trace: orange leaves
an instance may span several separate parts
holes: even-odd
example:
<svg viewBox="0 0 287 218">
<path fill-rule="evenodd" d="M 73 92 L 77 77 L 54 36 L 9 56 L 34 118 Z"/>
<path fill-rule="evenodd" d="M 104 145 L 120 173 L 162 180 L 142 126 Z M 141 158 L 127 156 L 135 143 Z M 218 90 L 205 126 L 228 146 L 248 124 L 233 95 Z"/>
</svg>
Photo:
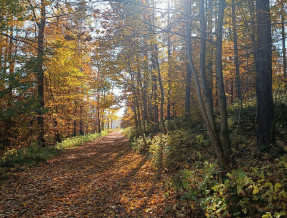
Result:
<svg viewBox="0 0 287 218">
<path fill-rule="evenodd" d="M 9 180 L 4 181 L 4 184 L 0 186 L 0 217 L 5 216 L 25 216 L 29 217 L 42 216 L 75 216 L 79 217 L 88 216 L 92 217 L 119 216 L 153 216 L 158 217 L 164 215 L 164 210 L 167 199 L 164 196 L 164 191 L 163 184 L 153 178 L 155 174 L 150 162 L 146 161 L 144 157 L 132 151 L 126 138 L 118 132 L 113 133 L 95 142 L 91 142 L 81 147 L 71 148 L 57 158 L 41 165 L 23 172 L 19 172 Z"/>
</svg>

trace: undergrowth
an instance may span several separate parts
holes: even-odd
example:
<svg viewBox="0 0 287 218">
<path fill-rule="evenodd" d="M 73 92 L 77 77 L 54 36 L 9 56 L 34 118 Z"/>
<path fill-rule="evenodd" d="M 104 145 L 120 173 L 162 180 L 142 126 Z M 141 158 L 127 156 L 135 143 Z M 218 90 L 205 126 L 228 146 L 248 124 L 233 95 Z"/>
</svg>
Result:
<svg viewBox="0 0 287 218">
<path fill-rule="evenodd" d="M 2 155 L 0 161 L 0 179 L 5 176 L 5 174 L 11 170 L 15 170 L 17 171 L 21 170 L 26 167 L 35 165 L 40 162 L 46 161 L 54 156 L 59 154 L 65 149 L 73 147 L 79 146 L 85 143 L 107 135 L 109 131 L 105 130 L 100 133 L 89 134 L 81 136 L 77 136 L 65 139 L 61 143 L 57 143 L 56 146 L 41 147 L 34 145 L 28 147 L 17 149 L 13 149 L 9 150 Z"/>
<path fill-rule="evenodd" d="M 259 156 L 256 150 L 255 123 L 255 111 L 253 104 L 243 105 L 240 116 L 239 128 L 237 128 L 240 108 L 238 104 L 229 109 L 229 122 L 231 138 L 238 137 L 238 139 L 232 141 L 233 145 L 232 149 L 238 167 L 229 173 L 226 173 L 217 165 L 214 153 L 212 150 L 211 143 L 201 122 L 188 122 L 183 126 L 181 120 L 169 120 L 167 124 L 168 130 L 168 134 L 140 134 L 136 128 L 130 129 L 127 134 L 130 136 L 132 148 L 139 152 L 147 154 L 154 165 L 158 173 L 165 174 L 164 181 L 167 189 L 166 196 L 168 198 L 172 197 L 177 200 L 173 204 L 168 206 L 167 210 L 172 216 L 207 217 L 261 217 L 265 218 L 274 217 L 287 217 L 287 155 L 282 153 L 276 147 L 272 147 L 272 152 L 263 154 Z M 285 140 L 286 127 L 287 119 L 286 115 L 287 107 L 282 105 L 275 105 L 275 115 L 277 135 L 277 143 L 284 144 Z"/>
</svg>

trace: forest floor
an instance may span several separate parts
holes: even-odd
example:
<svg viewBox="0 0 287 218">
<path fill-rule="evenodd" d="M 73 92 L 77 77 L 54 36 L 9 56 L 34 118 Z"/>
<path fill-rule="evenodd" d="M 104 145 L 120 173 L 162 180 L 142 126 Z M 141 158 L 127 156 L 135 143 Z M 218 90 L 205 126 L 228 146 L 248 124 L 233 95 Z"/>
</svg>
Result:
<svg viewBox="0 0 287 218">
<path fill-rule="evenodd" d="M 9 216 L 18 217 L 52 216 L 91 217 L 129 217 L 136 216 L 157 217 L 164 216 L 171 200 L 166 198 L 164 184 L 160 181 L 156 179 L 155 170 L 150 161 L 147 160 L 145 156 L 138 154 L 131 149 L 126 136 L 119 131 L 114 131 L 106 136 L 82 146 L 68 149 L 60 155 L 49 161 L 27 169 L 21 172 L 16 172 L 6 180 L 0 184 L 0 217 L 5 217 Z"/>
</svg>

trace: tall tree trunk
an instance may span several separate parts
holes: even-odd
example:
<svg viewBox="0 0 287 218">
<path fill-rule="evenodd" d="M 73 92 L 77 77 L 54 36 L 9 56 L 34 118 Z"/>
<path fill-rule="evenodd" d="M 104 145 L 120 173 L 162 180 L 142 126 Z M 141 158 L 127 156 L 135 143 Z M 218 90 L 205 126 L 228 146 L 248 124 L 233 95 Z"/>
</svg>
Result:
<svg viewBox="0 0 287 218">
<path fill-rule="evenodd" d="M 283 57 L 283 70 L 284 78 L 287 78 L 286 65 L 287 64 L 286 61 L 286 47 L 285 40 L 286 42 L 285 35 L 285 15 L 284 6 L 284 2 L 285 1 L 281 0 L 281 27 L 282 41 Z"/>
<path fill-rule="evenodd" d="M 83 113 L 83 107 L 84 106 L 80 105 L 80 135 L 84 135 L 85 133 L 84 134 L 84 130 L 83 117 L 82 119 Z"/>
<path fill-rule="evenodd" d="M 11 26 L 10 29 L 10 34 L 9 32 L 10 37 L 9 41 L 7 59 L 6 61 L 7 65 L 8 70 L 9 68 L 8 85 L 7 108 L 11 110 L 13 98 L 13 86 L 12 84 L 13 80 L 12 76 L 13 77 L 15 65 L 15 57 L 13 57 L 13 47 L 14 47 L 12 38 L 13 36 L 13 26 Z M 4 132 L 4 147 L 9 147 L 11 144 L 11 139 L 12 137 L 11 130 L 13 123 L 11 115 L 10 114 L 6 120 L 5 118 L 4 125 L 5 125 Z"/>
<path fill-rule="evenodd" d="M 191 111 L 191 106 L 190 102 L 191 98 L 191 76 L 192 72 L 191 71 L 190 65 L 188 62 L 186 65 L 186 79 L 185 96 L 185 115 L 186 117 L 190 117 Z"/>
<path fill-rule="evenodd" d="M 222 67 L 222 34 L 223 22 L 225 6 L 226 1 L 224 0 L 220 0 L 219 3 L 218 16 L 218 20 L 216 32 L 216 68 L 217 82 L 219 98 L 220 124 L 221 122 L 221 133 L 223 141 L 224 153 L 225 158 L 229 160 L 230 160 L 231 156 L 231 148 L 229 135 L 228 128 L 228 117 L 226 107 L 226 98 L 224 85 Z"/>
<path fill-rule="evenodd" d="M 164 90 L 163 88 L 161 76 L 159 63 L 158 56 L 158 48 L 156 42 L 154 45 L 154 55 L 157 72 L 157 78 L 159 83 L 160 91 L 160 122 L 161 120 L 162 129 L 164 134 L 166 133 L 166 129 L 164 121 Z"/>
<path fill-rule="evenodd" d="M 97 132 L 100 133 L 101 133 L 101 122 L 100 113 L 100 109 L 101 108 L 97 107 Z"/>
<path fill-rule="evenodd" d="M 143 112 L 145 111 L 141 110 L 141 104 L 140 99 L 144 100 L 145 98 L 143 90 L 142 77 L 140 70 L 139 61 L 138 53 L 136 56 L 137 62 L 137 75 L 136 73 L 137 83 L 139 88 L 136 90 L 134 91 L 137 91 L 136 94 L 137 95 L 136 102 L 138 113 L 139 120 L 140 124 L 140 129 L 141 133 L 143 133 L 145 132 L 145 122 Z M 143 124 L 143 130 L 144 132 L 142 132 L 142 122 Z M 142 117 L 143 119 L 141 119 Z M 143 102 L 144 104 L 144 101 Z"/>
<path fill-rule="evenodd" d="M 155 129 L 156 133 L 159 129 L 159 125 L 158 110 L 158 105 L 157 103 L 158 99 L 158 95 L 157 91 L 158 87 L 157 82 L 158 82 L 157 69 L 158 68 L 157 63 L 158 59 L 157 54 L 157 50 L 155 36 L 155 30 L 154 32 L 155 26 L 154 24 L 155 20 L 155 12 L 154 8 L 155 4 L 154 0 L 151 0 L 151 7 L 153 8 L 152 11 L 150 22 L 150 31 L 152 35 L 152 41 L 151 45 L 152 49 L 152 66 L 153 70 L 152 74 L 153 92 L 154 110 L 153 108 L 154 113 L 154 117 Z"/>
<path fill-rule="evenodd" d="M 146 126 L 149 121 L 148 120 L 148 110 L 147 95 L 147 82 L 146 78 L 144 78 L 143 85 L 142 102 L 143 100 L 143 124 L 144 132 L 146 132 Z"/>
<path fill-rule="evenodd" d="M 59 130 L 58 123 L 56 118 L 52 119 L 54 120 L 54 126 L 56 130 L 55 135 L 55 141 L 60 143 L 61 141 L 62 143 L 62 138 L 61 134 Z M 58 112 L 58 108 L 56 105 L 55 110 L 56 115 Z"/>
<path fill-rule="evenodd" d="M 159 122 L 158 115 L 158 110 L 157 97 L 158 99 L 157 91 L 158 87 L 157 89 L 157 77 L 153 71 L 152 73 L 152 78 L 153 90 L 152 88 L 153 94 L 153 120 L 155 127 L 155 131 L 158 131 L 158 126 Z"/>
<path fill-rule="evenodd" d="M 206 105 L 206 110 L 209 122 L 212 129 L 212 131 L 217 132 L 216 127 L 213 109 L 213 104 L 212 91 L 209 85 L 208 84 L 206 73 L 206 38 L 207 40 L 206 31 L 206 22 L 204 10 L 204 2 L 203 0 L 199 0 L 199 8 L 200 28 L 200 74 L 202 87 Z"/>
<path fill-rule="evenodd" d="M 212 144 L 214 150 L 218 159 L 219 163 L 227 170 L 231 170 L 231 168 L 229 164 L 229 160 L 225 158 L 221 144 L 217 132 L 213 130 L 212 126 L 208 117 L 202 96 L 202 95 L 199 78 L 196 70 L 194 64 L 192 56 L 191 35 L 191 1 L 189 0 L 185 0 L 184 2 L 185 16 L 186 25 L 185 29 L 186 33 L 185 32 L 186 46 L 186 51 L 188 62 L 190 66 L 194 80 L 195 80 L 196 92 L 198 99 L 199 106 L 202 114 L 203 119 L 206 125 L 208 133 L 210 137 Z M 198 1 L 202 1 L 204 0 L 200 0 Z M 202 45 L 201 48 L 202 50 Z"/>
<path fill-rule="evenodd" d="M 101 130 L 103 130 L 104 132 L 105 128 L 105 122 L 104 115 L 105 109 L 102 109 L 101 122 Z"/>
<path fill-rule="evenodd" d="M 37 75 L 38 95 L 38 116 L 37 120 L 38 130 L 38 141 L 40 146 L 45 147 L 45 141 L 44 134 L 45 136 L 44 123 L 44 117 L 43 115 L 45 103 L 44 105 L 44 73 L 43 69 L 44 57 L 44 35 L 46 19 L 45 3 L 44 0 L 41 0 L 40 16 L 40 20 L 41 21 L 37 22 L 38 28 L 38 43 L 37 52 L 38 50 L 37 59 L 37 70 L 36 68 Z"/>
<path fill-rule="evenodd" d="M 256 67 L 257 74 L 256 81 L 257 107 L 257 144 L 260 151 L 265 151 L 270 149 L 271 134 L 272 128 L 274 128 L 273 122 L 274 116 L 273 106 L 272 85 L 272 49 L 271 26 L 269 0 L 256 0 L 257 18 L 257 36 L 258 44 L 257 42 Z"/>
<path fill-rule="evenodd" d="M 232 26 L 233 32 L 234 50 L 234 61 L 236 73 L 236 82 L 237 96 L 240 101 L 241 101 L 242 97 L 241 90 L 240 71 L 239 59 L 238 50 L 237 36 L 236 19 L 236 13 L 235 0 L 232 0 Z"/>
<path fill-rule="evenodd" d="M 213 61 L 214 49 L 214 45 L 210 43 L 207 46 L 207 50 L 208 50 L 206 58 L 207 59 L 206 70 L 208 82 L 209 82 L 211 95 L 212 95 L 213 91 L 213 83 L 217 81 L 215 81 L 216 76 L 214 76 L 213 67 Z M 207 8 L 207 32 L 210 33 L 209 36 L 209 40 L 211 41 L 215 40 L 212 38 L 214 38 L 212 33 L 213 25 L 213 0 L 208 0 L 207 3 L 208 3 Z M 206 36 L 207 38 L 207 35 Z"/>
<path fill-rule="evenodd" d="M 186 75 L 185 94 L 185 116 L 186 118 L 190 117 L 191 113 L 191 83 L 192 71 L 189 58 L 188 60 L 187 58 L 186 69 Z M 191 1 L 189 0 L 185 0 L 184 4 L 186 16 L 186 25 L 187 25 L 186 30 L 186 54 L 188 58 L 189 52 L 191 53 L 192 52 L 191 49 Z M 190 46 L 190 49 L 188 48 L 187 47 Z"/>
<path fill-rule="evenodd" d="M 75 109 L 74 110 L 74 118 L 75 116 L 73 123 L 73 136 L 77 136 L 77 117 L 76 119 L 78 109 L 77 108 L 77 103 L 75 100 L 74 105 Z"/>
<path fill-rule="evenodd" d="M 168 85 L 167 102 L 167 120 L 171 119 L 171 105 L 170 101 L 171 89 L 171 47 L 170 32 L 168 31 L 167 35 L 167 39 L 168 57 Z M 169 31 L 170 29 L 170 11 L 171 7 L 170 4 L 170 0 L 168 0 L 168 9 L 167 13 L 168 13 L 167 24 Z"/>
</svg>

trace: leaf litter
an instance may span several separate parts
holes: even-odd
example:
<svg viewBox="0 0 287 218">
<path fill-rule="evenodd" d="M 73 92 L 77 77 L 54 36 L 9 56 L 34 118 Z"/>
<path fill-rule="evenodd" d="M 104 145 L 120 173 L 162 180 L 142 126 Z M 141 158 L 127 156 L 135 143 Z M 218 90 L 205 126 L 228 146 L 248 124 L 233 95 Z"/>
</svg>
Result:
<svg viewBox="0 0 287 218">
<path fill-rule="evenodd" d="M 0 217 L 33 217 L 37 216 L 42 217 L 52 216 L 63 217 L 67 216 L 72 217 L 108 217 L 131 217 L 135 216 L 160 217 L 168 215 L 166 209 L 172 200 L 171 197 L 165 197 L 166 190 L 162 181 L 156 179 L 155 172 L 157 172 L 149 160 L 144 156 L 137 153 L 132 150 L 125 135 L 118 131 L 114 131 L 106 136 L 95 141 L 87 143 L 79 147 L 71 148 L 55 158 L 50 160 L 46 163 L 42 163 L 35 167 L 32 167 L 21 172 L 15 172 L 13 177 L 2 182 L 0 188 Z"/>
</svg>

